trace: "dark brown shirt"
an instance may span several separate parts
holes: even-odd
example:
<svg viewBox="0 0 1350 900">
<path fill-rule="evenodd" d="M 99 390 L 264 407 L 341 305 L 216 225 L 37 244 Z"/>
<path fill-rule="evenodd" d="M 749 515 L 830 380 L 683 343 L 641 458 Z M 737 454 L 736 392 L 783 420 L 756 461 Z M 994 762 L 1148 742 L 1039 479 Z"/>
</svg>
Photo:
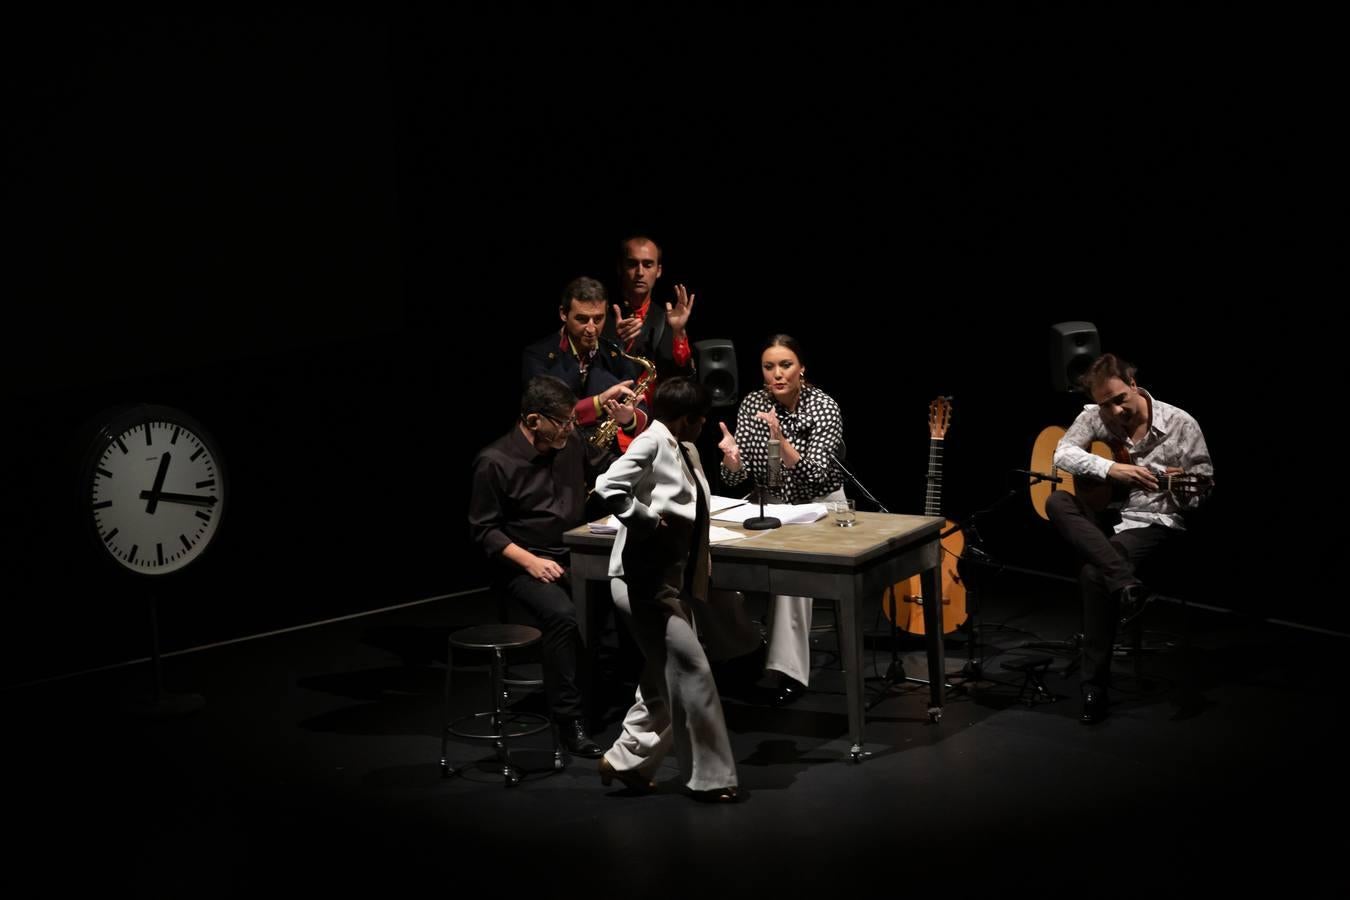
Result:
<svg viewBox="0 0 1350 900">
<path fill-rule="evenodd" d="M 560 560 L 567 556 L 562 534 L 586 521 L 587 487 L 612 459 L 612 453 L 592 447 L 573 432 L 562 450 L 538 452 L 517 425 L 513 425 L 509 432 L 480 451 L 473 463 L 473 478 L 468 515 L 471 537 L 490 558 L 496 558 L 512 542 L 536 554 Z"/>
</svg>

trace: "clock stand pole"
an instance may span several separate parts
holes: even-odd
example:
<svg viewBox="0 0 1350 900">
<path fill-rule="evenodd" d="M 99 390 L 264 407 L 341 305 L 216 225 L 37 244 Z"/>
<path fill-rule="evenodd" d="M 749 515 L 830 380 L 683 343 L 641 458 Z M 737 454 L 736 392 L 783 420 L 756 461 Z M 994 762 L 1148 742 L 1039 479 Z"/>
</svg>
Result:
<svg viewBox="0 0 1350 900">
<path fill-rule="evenodd" d="M 192 713 L 204 708 L 205 700 L 200 694 L 181 694 L 169 693 L 164 690 L 163 667 L 160 650 L 159 625 L 157 606 L 157 593 L 153 588 L 146 591 L 149 609 L 151 632 L 151 663 L 153 682 L 153 693 L 149 699 L 133 705 L 133 712 L 151 718 L 169 718 Z"/>
</svg>

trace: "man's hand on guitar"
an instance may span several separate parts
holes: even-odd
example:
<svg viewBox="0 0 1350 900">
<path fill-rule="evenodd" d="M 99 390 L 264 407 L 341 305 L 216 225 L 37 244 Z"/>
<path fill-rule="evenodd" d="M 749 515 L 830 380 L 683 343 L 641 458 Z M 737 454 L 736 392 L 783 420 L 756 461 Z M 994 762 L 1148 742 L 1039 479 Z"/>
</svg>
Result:
<svg viewBox="0 0 1350 900">
<path fill-rule="evenodd" d="M 1135 488 L 1139 488 L 1151 491 L 1159 491 L 1159 484 L 1154 474 L 1144 467 L 1122 463 L 1113 463 L 1107 473 L 1109 481 Z"/>
<path fill-rule="evenodd" d="M 1186 473 L 1179 467 L 1167 467 L 1164 476 L 1166 489 L 1181 503 L 1195 502 L 1208 496 L 1213 487 L 1213 479 L 1210 475 Z"/>
</svg>

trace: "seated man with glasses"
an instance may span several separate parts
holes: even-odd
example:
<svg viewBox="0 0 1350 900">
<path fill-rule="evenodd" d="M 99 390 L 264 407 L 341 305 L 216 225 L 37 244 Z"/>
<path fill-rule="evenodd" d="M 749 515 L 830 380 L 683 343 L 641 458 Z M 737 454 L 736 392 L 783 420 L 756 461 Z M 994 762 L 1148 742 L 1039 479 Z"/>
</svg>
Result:
<svg viewBox="0 0 1350 900">
<path fill-rule="evenodd" d="M 574 755 L 597 758 L 603 751 L 587 734 L 582 697 L 576 677 L 582 643 L 566 568 L 567 553 L 562 534 L 586 521 L 587 488 L 614 458 L 608 449 L 593 448 L 576 433 L 575 396 L 562 381 L 546 375 L 530 379 L 521 399 L 518 420 L 506 434 L 486 447 L 475 457 L 468 518 L 472 537 L 491 561 L 493 590 L 525 609 L 542 630 L 543 677 L 550 713 L 557 721 L 563 744 Z M 632 420 L 635 411 L 610 398 L 603 409 L 621 423 Z"/>
<path fill-rule="evenodd" d="M 566 418 L 556 417 L 546 412 L 541 412 L 541 414 L 560 430 L 575 429 L 579 425 L 579 421 L 575 414 L 569 414 Z"/>
<path fill-rule="evenodd" d="M 567 283 L 558 308 L 563 327 L 526 346 L 522 356 L 522 375 L 525 382 L 538 375 L 550 375 L 559 379 L 579 398 L 570 413 L 587 438 L 606 417 L 605 406 L 610 399 L 629 404 L 634 395 L 633 386 L 642 373 L 641 367 L 623 354 L 622 348 L 613 340 L 601 336 L 606 320 L 606 291 L 596 279 L 581 277 Z M 643 403 L 636 406 L 624 406 L 617 420 L 622 429 L 621 447 L 646 428 L 649 418 Z"/>
</svg>

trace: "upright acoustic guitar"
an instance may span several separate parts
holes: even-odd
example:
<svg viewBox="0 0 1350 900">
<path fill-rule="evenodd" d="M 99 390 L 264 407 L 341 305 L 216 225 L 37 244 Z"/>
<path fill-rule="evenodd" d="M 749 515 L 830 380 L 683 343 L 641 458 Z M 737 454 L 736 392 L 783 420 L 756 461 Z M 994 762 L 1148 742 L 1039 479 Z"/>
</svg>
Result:
<svg viewBox="0 0 1350 900">
<path fill-rule="evenodd" d="M 942 628 L 944 634 L 954 632 L 966 619 L 966 589 L 957 570 L 957 564 L 964 550 L 964 534 L 948 519 L 943 529 L 945 536 L 941 538 Z M 939 396 L 930 403 L 928 419 L 930 439 L 924 515 L 942 516 L 943 444 L 951 416 L 950 398 Z M 921 578 L 916 575 L 887 589 L 882 605 L 885 615 L 900 629 L 916 635 L 925 634 Z"/>
</svg>

